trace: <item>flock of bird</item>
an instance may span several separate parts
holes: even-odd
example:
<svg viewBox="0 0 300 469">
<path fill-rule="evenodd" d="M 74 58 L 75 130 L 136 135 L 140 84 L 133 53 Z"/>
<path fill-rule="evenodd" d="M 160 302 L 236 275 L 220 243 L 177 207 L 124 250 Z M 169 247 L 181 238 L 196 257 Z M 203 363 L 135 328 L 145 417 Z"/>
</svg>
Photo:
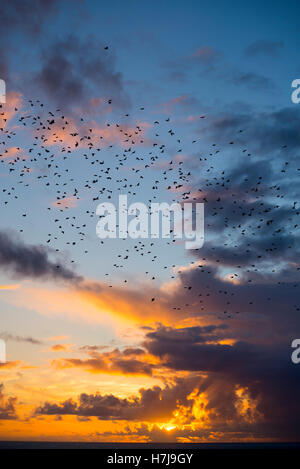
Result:
<svg viewBox="0 0 300 469">
<path fill-rule="evenodd" d="M 283 191 L 279 184 L 268 185 L 259 173 L 255 179 L 245 177 L 238 188 L 231 176 L 231 168 L 220 160 L 223 150 L 219 144 L 213 143 L 206 155 L 198 154 L 197 144 L 200 139 L 179 136 L 176 123 L 170 116 L 155 120 L 146 127 L 144 123 L 132 124 L 134 116 L 142 123 L 145 107 L 140 106 L 132 117 L 129 113 L 124 114 L 119 122 L 106 122 L 96 126 L 83 117 L 68 118 L 60 109 L 49 111 L 40 100 L 29 100 L 20 109 L 16 108 L 12 126 L 8 121 L 4 104 L 0 110 L 0 170 L 2 178 L 1 205 L 4 220 L 8 209 L 14 209 L 14 203 L 18 198 L 23 208 L 19 230 L 23 234 L 26 227 L 21 222 L 33 218 L 38 211 L 40 200 L 36 191 L 53 200 L 44 209 L 53 227 L 40 242 L 59 252 L 66 249 L 71 252 L 89 255 L 89 240 L 96 237 L 95 230 L 97 218 L 95 212 L 98 202 L 113 200 L 116 194 L 127 194 L 135 201 L 142 201 L 146 194 L 152 194 L 146 203 L 160 202 L 165 193 L 171 202 L 205 202 L 207 216 L 205 226 L 208 241 L 203 258 L 200 249 L 190 254 L 197 259 L 190 262 L 190 266 L 196 267 L 205 275 L 195 295 L 195 286 L 182 284 L 183 304 L 172 307 L 177 310 L 192 307 L 197 303 L 202 311 L 206 308 L 205 298 L 210 296 L 210 286 L 206 284 L 212 271 L 211 266 L 222 267 L 223 261 L 221 256 L 214 256 L 214 250 L 218 251 L 210 239 L 210 229 L 214 230 L 214 220 L 218 220 L 221 235 L 226 234 L 221 244 L 224 251 L 238 252 L 246 239 L 245 255 L 251 260 L 243 265 L 236 265 L 234 273 L 230 274 L 231 286 L 241 277 L 241 271 L 257 274 L 263 265 L 264 259 L 270 261 L 285 230 L 278 225 L 277 214 L 284 202 L 289 208 L 289 226 L 296 230 L 299 212 L 296 201 L 285 203 Z M 174 239 L 159 241 L 138 239 L 130 242 L 119 242 L 115 261 L 111 260 L 110 268 L 119 270 L 125 275 L 129 260 L 135 261 L 137 255 L 142 259 L 146 277 L 153 282 L 159 277 L 159 269 L 170 271 L 171 278 L 181 274 L 180 268 L 176 269 L 175 261 L 163 266 L 160 261 L 161 243 L 172 247 L 179 242 Z M 269 234 L 273 237 L 270 245 L 264 248 L 264 255 L 258 251 L 255 262 L 253 251 L 257 250 L 257 240 Z M 228 318 L 233 316 L 227 296 L 234 296 L 230 289 L 221 291 L 227 306 L 224 313 Z M 246 148 L 238 148 L 241 167 L 253 156 Z M 283 179 L 292 168 L 286 160 L 280 173 Z M 27 205 L 29 192 L 33 190 L 35 206 Z M 226 145 L 225 153 L 235 146 L 234 136 Z M 106 249 L 107 240 L 100 240 L 102 250 Z M 199 115 L 199 122 L 207 120 L 207 116 Z M 128 278 L 122 279 L 123 284 L 130 284 Z M 159 298 L 151 296 L 150 301 L 157 302 Z M 109 99 L 106 106 L 112 106 L 113 100 Z M 22 137 L 22 129 L 25 129 L 27 137 Z M 238 134 L 244 133 L 247 129 L 239 129 Z M 194 154 L 192 158 L 185 157 L 190 153 Z M 104 277 L 110 277 L 110 273 L 106 272 Z M 169 259 L 173 257 L 170 248 Z M 185 301 L 190 294 L 191 301 Z M 28 148 L 23 148 L 28 140 Z M 293 307 L 299 311 L 299 305 Z"/>
</svg>

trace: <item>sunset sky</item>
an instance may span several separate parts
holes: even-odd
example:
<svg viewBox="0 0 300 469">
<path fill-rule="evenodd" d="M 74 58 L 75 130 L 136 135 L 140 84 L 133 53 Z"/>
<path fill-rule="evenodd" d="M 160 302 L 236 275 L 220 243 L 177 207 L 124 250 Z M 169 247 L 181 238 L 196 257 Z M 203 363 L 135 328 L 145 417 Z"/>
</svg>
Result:
<svg viewBox="0 0 300 469">
<path fill-rule="evenodd" d="M 6 102 L 0 110 L 0 338 L 6 342 L 7 361 L 0 364 L 0 440 L 100 441 L 105 442 L 300 441 L 299 413 L 300 367 L 291 361 L 292 341 L 300 336 L 300 209 L 300 104 L 291 102 L 291 82 L 300 76 L 300 7 L 297 1 L 178 1 L 14 0 L 0 4 L 0 78 L 6 82 Z M 205 243 L 200 250 L 187 250 L 182 239 L 98 239 L 96 207 L 101 201 L 117 203 L 119 194 L 127 194 L 129 202 L 200 202 L 205 204 Z"/>
</svg>

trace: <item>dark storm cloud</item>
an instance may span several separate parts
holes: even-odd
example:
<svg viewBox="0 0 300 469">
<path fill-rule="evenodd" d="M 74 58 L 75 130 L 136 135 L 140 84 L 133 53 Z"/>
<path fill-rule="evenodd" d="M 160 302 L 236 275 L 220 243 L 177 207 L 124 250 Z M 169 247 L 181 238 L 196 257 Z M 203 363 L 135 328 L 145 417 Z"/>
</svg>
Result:
<svg viewBox="0 0 300 469">
<path fill-rule="evenodd" d="M 17 400 L 15 397 L 11 397 L 5 398 L 5 396 L 3 392 L 4 386 L 4 385 L 0 383 L 0 420 L 9 420 L 16 419 L 17 417 L 16 411 L 15 407 Z"/>
<path fill-rule="evenodd" d="M 0 52 L 0 75 L 7 83 L 10 89 L 14 86 L 21 89 L 22 93 L 31 96 L 38 92 L 39 96 L 47 98 L 65 111 L 69 111 L 73 106 L 77 108 L 77 112 L 83 112 L 89 107 L 89 100 L 96 98 L 113 99 L 112 107 L 120 107 L 129 105 L 129 101 L 125 92 L 122 74 L 115 69 L 115 60 L 111 50 L 104 51 L 105 44 L 91 38 L 81 42 L 76 36 L 66 36 L 61 40 L 47 38 L 47 49 L 38 38 L 49 33 L 45 31 L 47 22 L 53 19 L 54 13 L 56 20 L 59 16 L 60 10 L 64 3 L 71 3 L 57 0 L 13 0 L 8 2 L 3 2 L 0 13 L 0 20 L 1 24 L 0 37 L 2 46 Z M 11 73 L 10 59 L 14 55 L 16 38 L 20 41 L 27 41 L 27 49 L 34 49 L 39 58 L 40 70 L 29 75 L 24 72 L 21 81 L 13 83 L 14 79 Z M 72 8 L 80 15 L 77 8 L 81 6 L 81 2 L 77 0 L 72 0 Z M 97 112 L 96 105 L 93 111 Z"/>
<path fill-rule="evenodd" d="M 9 0 L 1 3 L 0 16 L 0 25 L 1 23 L 0 34 L 1 45 L 0 52 L 0 76 L 6 80 L 9 80 L 10 70 L 9 61 L 12 53 L 11 50 L 11 40 L 14 39 L 16 34 L 24 35 L 29 41 L 36 40 L 41 32 L 44 22 L 48 20 L 50 15 L 57 11 L 59 4 L 59 0 Z"/>
<path fill-rule="evenodd" d="M 147 334 L 145 345 L 149 352 L 160 358 L 168 367 L 178 370 L 209 372 L 208 379 L 201 382 L 199 386 L 199 392 L 207 392 L 210 399 L 209 407 L 214 409 L 215 413 L 222 415 L 224 424 L 226 414 L 230 408 L 232 414 L 233 406 L 233 394 L 236 386 L 241 386 L 247 389 L 250 395 L 257 403 L 256 411 L 262 416 L 262 422 L 252 426 L 255 430 L 286 439 L 299 437 L 299 430 L 297 425 L 300 415 L 297 396 L 300 383 L 299 369 L 291 362 L 291 350 L 289 341 L 284 345 L 252 344 L 240 341 L 231 346 L 218 344 L 204 344 L 200 341 L 196 343 L 190 340 L 188 331 L 183 332 L 186 341 L 174 341 L 173 332 L 170 328 L 170 339 L 165 332 L 162 340 L 160 331 Z M 226 394 L 226 388 L 228 388 L 227 398 L 223 399 Z"/>
<path fill-rule="evenodd" d="M 285 42 L 281 41 L 259 40 L 254 42 L 247 47 L 245 51 L 245 54 L 250 57 L 261 56 L 269 56 L 273 57 L 277 56 L 280 51 L 283 47 Z"/>
<path fill-rule="evenodd" d="M 42 246 L 30 245 L 26 245 L 11 232 L 4 231 L 0 231 L 0 268 L 11 272 L 15 277 L 46 278 L 59 279 L 69 281 L 80 281 L 81 277 L 77 275 L 70 270 L 59 263 L 54 262 L 49 259 L 50 250 Z"/>
<path fill-rule="evenodd" d="M 296 280 L 299 274 L 299 246 L 298 239 L 300 234 L 299 227 L 300 212 L 297 203 L 299 195 L 299 190 L 293 179 L 297 170 L 297 161 L 289 161 L 274 165 L 272 161 L 265 159 L 253 159 L 244 157 L 243 165 L 237 164 L 241 157 L 235 155 L 233 147 L 231 158 L 231 164 L 222 172 L 223 176 L 216 178 L 211 177 L 208 184 L 200 176 L 198 182 L 194 182 L 191 191 L 192 195 L 197 194 L 193 201 L 205 203 L 205 229 L 209 236 L 202 248 L 194 253 L 197 258 L 205 260 L 205 264 L 209 264 L 219 268 L 230 267 L 234 272 L 239 274 L 238 280 L 249 277 L 246 271 L 254 273 L 256 269 L 262 269 L 273 266 L 274 272 L 283 271 L 289 272 L 289 281 Z M 278 283 L 277 274 L 269 277 Z M 236 154 L 241 150 L 239 145 Z"/>
<path fill-rule="evenodd" d="M 216 340 L 218 331 L 226 330 L 229 327 L 225 324 L 221 324 L 221 325 L 197 326 L 186 328 L 180 328 L 176 329 L 169 327 L 160 326 L 159 328 L 152 332 L 147 333 L 146 336 L 148 338 L 158 340 L 162 342 L 166 341 L 167 342 L 178 343 L 178 344 L 187 342 L 191 344 Z M 146 342 L 146 347 L 149 351 L 148 342 Z"/>
<path fill-rule="evenodd" d="M 128 399 L 122 399 L 113 395 L 89 394 L 82 393 L 79 397 L 79 403 L 69 400 L 56 404 L 47 402 L 35 410 L 35 415 L 75 415 L 83 417 L 97 417 L 101 420 L 108 420 L 112 419 L 121 420 L 143 420 L 154 421 L 161 418 L 170 417 L 178 402 L 183 404 L 187 403 L 186 397 L 192 390 L 195 383 L 195 379 L 178 379 L 174 386 L 167 386 L 164 388 L 157 386 L 147 389 L 143 388 L 139 390 L 139 396 Z"/>
<path fill-rule="evenodd" d="M 284 339 L 288 343 L 300 324 L 298 313 L 300 309 L 300 293 L 299 270 L 293 265 L 286 269 L 274 268 L 274 272 L 269 270 L 261 272 L 254 267 L 242 272 L 237 268 L 225 272 L 217 266 L 201 264 L 201 258 L 198 262 L 201 267 L 180 274 L 181 286 L 171 299 L 170 303 L 180 307 L 184 312 L 187 301 L 190 306 L 189 310 L 193 311 L 192 316 L 197 316 L 197 311 L 201 317 L 201 311 L 215 315 L 227 317 L 229 315 L 237 320 L 247 320 L 247 314 L 254 314 L 261 318 L 269 320 L 274 319 L 274 329 L 279 328 L 279 324 L 285 323 L 282 326 L 283 330 L 290 329 Z M 183 290 L 188 286 L 191 290 Z M 267 329 L 263 329 L 260 333 L 264 333 Z M 188 291 L 188 296 L 183 293 Z"/>
<path fill-rule="evenodd" d="M 233 139 L 236 144 L 245 145 L 251 152 L 265 157 L 275 155 L 284 158 L 287 154 L 289 155 L 300 148 L 300 136 L 299 132 L 300 118 L 300 110 L 295 106 L 283 108 L 275 111 L 256 113 L 247 113 L 235 112 L 218 115 L 215 119 L 211 119 L 207 125 L 201 127 L 201 134 L 205 133 L 211 140 L 220 144 L 228 143 Z M 238 132 L 242 129 L 242 133 Z"/>
<path fill-rule="evenodd" d="M 38 84 L 48 97 L 63 109 L 87 105 L 89 100 L 93 98 L 101 98 L 112 99 L 112 105 L 117 107 L 119 106 L 128 105 L 128 99 L 124 90 L 124 86 L 122 74 L 115 70 L 115 60 L 110 50 L 104 50 L 104 44 L 91 38 L 81 42 L 76 36 L 70 36 L 69 37 L 50 46 L 43 54 L 41 61 L 41 69 L 37 74 L 34 81 Z"/>
<path fill-rule="evenodd" d="M 249 378 L 253 376 L 262 378 L 268 367 L 273 362 L 272 368 L 281 368 L 285 363 L 287 367 L 291 364 L 290 355 L 290 344 L 285 347 L 275 347 L 270 345 L 266 346 L 239 341 L 233 345 L 204 343 L 200 333 L 196 340 L 193 328 L 184 328 L 178 330 L 161 326 L 158 330 L 147 334 L 144 345 L 149 353 L 160 358 L 165 365 L 169 368 L 180 370 L 206 372 L 206 371 L 238 376 L 241 385 Z M 291 368 L 295 370 L 295 366 Z"/>
<path fill-rule="evenodd" d="M 235 242 L 228 246 L 217 245 L 216 241 L 206 242 L 205 246 L 199 252 L 199 258 L 204 258 L 211 263 L 220 263 L 220 266 L 236 268 L 236 266 L 247 267 L 254 265 L 258 266 L 262 264 L 273 264 L 281 261 L 285 263 L 294 262 L 300 256 L 300 252 L 296 237 L 288 234 L 283 234 L 278 240 L 272 233 L 268 233 L 264 230 L 262 237 L 258 237 L 250 240 L 247 236 L 241 242 L 236 244 Z M 297 278 L 297 272 L 295 268 L 295 273 L 294 277 Z"/>
<path fill-rule="evenodd" d="M 194 196 L 193 201 L 205 202 L 205 230 L 209 235 L 200 251 L 194 252 L 200 260 L 205 258 L 205 263 L 220 268 L 231 268 L 238 277 L 234 280 L 254 282 L 253 275 L 259 270 L 263 273 L 257 283 L 265 283 L 268 276 L 268 283 L 284 281 L 277 272 L 285 273 L 289 282 L 296 281 L 299 274 L 299 222 L 300 212 L 297 204 L 300 195 L 297 179 L 299 172 L 299 165 L 297 159 L 297 152 L 300 147 L 299 127 L 300 123 L 300 112 L 293 108 L 286 108 L 273 112 L 253 115 L 249 112 L 230 112 L 202 123 L 201 134 L 214 142 L 217 148 L 226 144 L 230 159 L 221 174 L 217 169 L 219 164 L 209 166 L 210 178 L 206 179 L 202 170 L 197 179 L 196 172 L 190 193 Z M 292 295 L 293 301 L 292 308 L 299 305 L 298 292 L 294 291 Z M 271 270 L 277 274 L 269 276 Z"/>
</svg>

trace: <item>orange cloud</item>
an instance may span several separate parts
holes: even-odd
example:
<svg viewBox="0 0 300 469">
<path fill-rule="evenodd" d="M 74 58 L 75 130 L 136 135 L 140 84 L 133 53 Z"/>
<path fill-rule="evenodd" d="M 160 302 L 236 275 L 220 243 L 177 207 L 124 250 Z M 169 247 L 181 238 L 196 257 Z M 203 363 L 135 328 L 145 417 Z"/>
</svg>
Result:
<svg viewBox="0 0 300 469">
<path fill-rule="evenodd" d="M 0 290 L 15 290 L 19 288 L 20 288 L 20 284 L 11 284 L 9 285 L 0 285 Z"/>
<path fill-rule="evenodd" d="M 69 336 L 67 335 L 61 335 L 59 336 L 54 336 L 45 338 L 44 340 L 51 341 L 61 341 L 69 339 Z"/>
<path fill-rule="evenodd" d="M 21 363 L 21 361 L 9 361 L 5 362 L 0 362 L 0 368 L 2 369 L 6 368 L 4 369 L 12 369 L 18 367 Z"/>
<path fill-rule="evenodd" d="M 162 108 L 164 113 L 171 113 L 176 105 L 183 102 L 187 97 L 186 95 L 184 95 L 171 99 L 168 101 L 160 104 L 160 105 L 158 106 Z"/>
<path fill-rule="evenodd" d="M 62 344 L 58 344 L 51 346 L 51 350 L 55 352 L 67 351 L 68 347 L 68 345 Z"/>
<path fill-rule="evenodd" d="M 21 149 L 18 147 L 9 147 L 9 149 L 8 147 L 2 155 L 1 153 L 1 157 L 4 158 L 11 158 L 11 159 L 15 158 L 18 153 L 19 153 Z"/>
<path fill-rule="evenodd" d="M 50 204 L 54 207 L 61 208 L 59 209 L 64 209 L 73 208 L 77 206 L 79 198 L 78 198 L 75 196 L 69 196 L 55 201 Z"/>
<path fill-rule="evenodd" d="M 129 347 L 122 351 L 115 349 L 108 352 L 100 353 L 96 351 L 87 349 L 88 358 L 83 359 L 75 358 L 64 358 L 52 361 L 52 365 L 58 369 L 73 368 L 82 368 L 87 371 L 93 373 L 100 373 L 132 375 L 146 375 L 151 376 L 153 370 L 159 363 L 156 357 L 153 357 L 146 353 L 144 349 L 138 347 L 133 349 Z"/>
<path fill-rule="evenodd" d="M 146 122 L 138 122 L 135 127 L 125 124 L 111 124 L 101 125 L 93 120 L 86 124 L 78 123 L 75 119 L 66 117 L 63 122 L 54 122 L 51 126 L 51 130 L 48 130 L 41 135 L 39 135 L 44 145 L 49 146 L 57 145 L 66 150 L 73 150 L 83 148 L 101 148 L 105 146 L 116 144 L 125 147 L 133 145 L 143 145 L 147 143 L 146 134 L 151 125 Z"/>
<path fill-rule="evenodd" d="M 73 321 L 84 321 L 88 323 L 99 323 L 111 328 L 115 331 L 124 331 L 124 327 L 135 325 L 154 325 L 158 322 L 163 322 L 167 325 L 172 325 L 176 327 L 187 326 L 191 320 L 194 324 L 193 312 L 199 310 L 199 303 L 198 299 L 191 303 L 188 309 L 184 307 L 182 295 L 178 292 L 184 288 L 180 278 L 176 278 L 171 282 L 164 284 L 159 288 L 146 282 L 133 281 L 133 286 L 108 285 L 103 282 L 84 281 L 69 289 L 29 287 L 23 285 L 22 290 L 12 296 L 6 296 L 5 301 L 23 308 L 29 306 L 40 314 L 47 315 L 59 315 Z M 198 323 L 204 324 L 209 318 L 200 317 Z M 186 267 L 187 271 L 192 267 Z M 186 268 L 182 267 L 181 272 Z"/>
<path fill-rule="evenodd" d="M 126 321 L 147 324 L 152 324 L 159 320 L 164 320 L 168 322 L 174 318 L 174 312 L 170 307 L 168 295 L 161 292 L 157 289 L 149 285 L 150 284 L 137 286 L 133 289 L 124 288 L 117 286 L 110 287 L 103 283 L 97 282 L 85 282 L 82 286 L 78 287 L 77 292 L 83 300 L 97 308 L 99 312 L 104 311 L 115 317 Z"/>
</svg>

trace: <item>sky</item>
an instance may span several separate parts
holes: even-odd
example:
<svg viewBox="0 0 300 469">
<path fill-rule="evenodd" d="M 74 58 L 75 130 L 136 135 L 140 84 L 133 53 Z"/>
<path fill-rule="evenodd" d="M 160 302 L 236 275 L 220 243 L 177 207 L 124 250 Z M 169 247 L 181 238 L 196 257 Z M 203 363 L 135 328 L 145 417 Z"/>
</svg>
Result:
<svg viewBox="0 0 300 469">
<path fill-rule="evenodd" d="M 13 0 L 1 6 L 0 78 L 6 83 L 6 101 L 0 109 L 0 337 L 6 344 L 7 360 L 0 364 L 0 440 L 135 442 L 299 441 L 299 411 L 300 365 L 293 363 L 291 343 L 300 335 L 299 250 L 300 105 L 291 101 L 291 82 L 299 77 L 300 8 L 298 1 L 159 1 Z M 187 250 L 182 239 L 99 239 L 96 232 L 98 203 L 107 202 L 117 204 L 120 193 L 128 196 L 128 203 L 204 203 L 204 244 L 200 249 Z"/>
</svg>

